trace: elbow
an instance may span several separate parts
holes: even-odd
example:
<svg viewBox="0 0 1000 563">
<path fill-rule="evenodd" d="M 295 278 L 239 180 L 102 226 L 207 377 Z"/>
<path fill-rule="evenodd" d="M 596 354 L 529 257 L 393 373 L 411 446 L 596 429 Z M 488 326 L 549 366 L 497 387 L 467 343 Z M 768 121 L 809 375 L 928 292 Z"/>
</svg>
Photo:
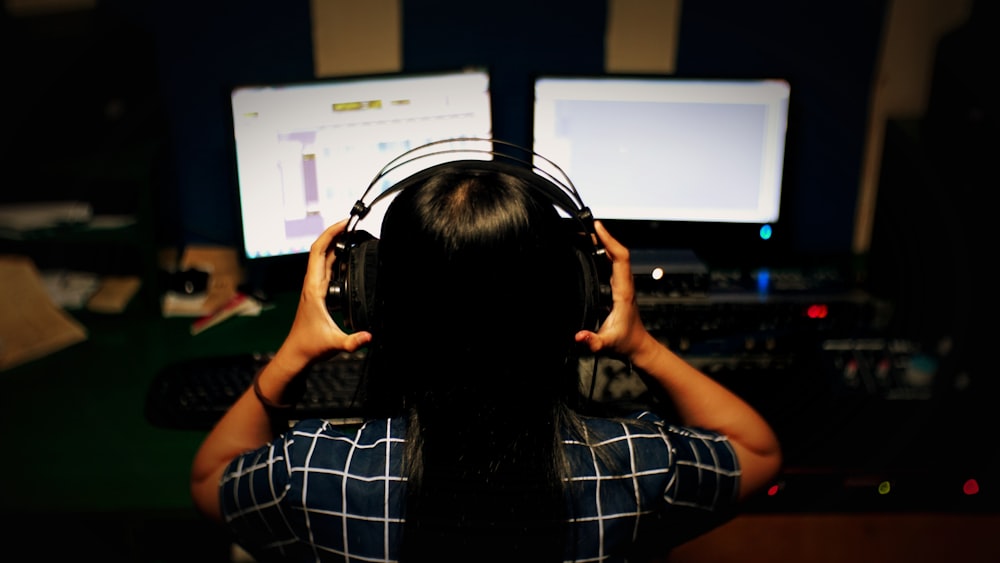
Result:
<svg viewBox="0 0 1000 563">
<path fill-rule="evenodd" d="M 218 481 L 207 477 L 199 478 L 192 476 L 190 483 L 190 493 L 195 509 L 203 516 L 211 520 L 218 521 L 222 520 L 219 494 Z"/>
<path fill-rule="evenodd" d="M 783 465 L 783 454 L 780 446 L 776 443 L 773 451 L 766 456 L 765 471 L 767 477 L 765 481 L 769 482 L 779 475 Z"/>
<path fill-rule="evenodd" d="M 758 480 L 760 484 L 758 488 L 764 488 L 771 484 L 774 479 L 778 476 L 783 466 L 783 453 L 779 442 L 775 438 L 770 447 L 758 454 L 758 470 L 760 474 Z"/>
<path fill-rule="evenodd" d="M 779 443 L 776 440 L 770 448 L 754 450 L 745 450 L 739 454 L 741 469 L 741 478 L 739 494 L 739 500 L 746 499 L 759 491 L 768 487 L 779 474 L 783 465 L 783 454 Z"/>
</svg>

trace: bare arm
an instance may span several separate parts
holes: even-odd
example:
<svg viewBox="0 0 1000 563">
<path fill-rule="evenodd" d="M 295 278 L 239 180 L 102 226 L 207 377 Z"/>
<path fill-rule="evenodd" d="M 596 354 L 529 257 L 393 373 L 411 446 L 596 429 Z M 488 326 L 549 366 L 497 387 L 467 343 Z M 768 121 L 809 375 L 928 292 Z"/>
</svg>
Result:
<svg viewBox="0 0 1000 563">
<path fill-rule="evenodd" d="M 641 321 L 635 299 L 635 293 L 628 250 L 612 237 L 598 221 L 595 228 L 612 262 L 612 310 L 598 332 L 580 331 L 576 336 L 577 341 L 586 343 L 593 352 L 608 350 L 628 358 L 634 367 L 642 371 L 663 388 L 671 399 L 683 424 L 716 431 L 728 436 L 736 452 L 742 470 L 740 498 L 745 498 L 762 487 L 778 473 L 782 459 L 780 445 L 770 425 L 745 401 L 685 361 L 648 333 Z"/>
<path fill-rule="evenodd" d="M 309 363 L 339 351 L 353 351 L 365 345 L 371 338 L 370 333 L 361 331 L 348 335 L 333 321 L 326 309 L 325 298 L 329 284 L 333 255 L 328 249 L 333 238 L 345 230 L 346 220 L 329 227 L 311 246 L 306 274 L 295 318 L 288 335 L 272 359 L 258 376 L 261 395 L 279 404 L 286 388 Z M 192 465 L 190 481 L 192 498 L 199 511 L 214 519 L 220 519 L 219 484 L 225 467 L 237 456 L 247 451 L 261 447 L 274 438 L 272 419 L 251 388 L 245 391 L 209 433 L 197 451 Z"/>
</svg>

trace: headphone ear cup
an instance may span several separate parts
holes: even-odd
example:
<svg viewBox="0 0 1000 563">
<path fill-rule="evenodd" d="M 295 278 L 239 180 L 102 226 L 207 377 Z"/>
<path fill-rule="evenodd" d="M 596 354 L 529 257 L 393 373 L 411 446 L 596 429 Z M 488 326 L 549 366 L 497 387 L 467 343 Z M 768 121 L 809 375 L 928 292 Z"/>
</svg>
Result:
<svg viewBox="0 0 1000 563">
<path fill-rule="evenodd" d="M 352 231 L 344 234 L 341 239 L 335 242 L 334 252 L 336 256 L 326 299 L 327 308 L 331 315 L 341 315 L 345 327 L 352 330 L 366 330 L 369 326 L 369 313 L 372 308 L 377 267 L 377 239 L 365 231 Z"/>
<path fill-rule="evenodd" d="M 583 300 L 582 304 L 581 329 L 596 330 L 608 311 L 608 304 L 604 298 L 601 279 L 592 247 L 589 251 L 574 246 L 574 253 L 579 264 L 582 295 Z"/>
<path fill-rule="evenodd" d="M 367 330 L 371 328 L 371 312 L 374 307 L 374 296 L 377 276 L 378 252 L 378 239 L 372 238 L 360 243 L 350 251 L 348 268 L 346 274 L 346 294 L 347 304 L 345 312 L 345 323 L 351 330 Z"/>
</svg>

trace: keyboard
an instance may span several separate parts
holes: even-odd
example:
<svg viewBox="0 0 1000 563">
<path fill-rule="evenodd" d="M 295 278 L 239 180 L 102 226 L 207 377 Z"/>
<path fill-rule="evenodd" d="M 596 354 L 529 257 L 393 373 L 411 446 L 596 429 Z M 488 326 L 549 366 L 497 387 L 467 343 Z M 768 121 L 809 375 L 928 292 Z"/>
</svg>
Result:
<svg viewBox="0 0 1000 563">
<path fill-rule="evenodd" d="M 155 426 L 176 429 L 209 430 L 252 383 L 254 377 L 270 359 L 270 354 L 240 354 L 238 355 L 204 357 L 170 363 L 158 372 L 148 391 L 145 410 L 147 419 Z M 304 394 L 289 413 L 289 419 L 322 418 L 345 424 L 360 422 L 361 408 L 356 395 L 362 376 L 364 353 L 343 353 L 331 359 L 311 364 L 303 375 L 305 382 Z"/>
</svg>

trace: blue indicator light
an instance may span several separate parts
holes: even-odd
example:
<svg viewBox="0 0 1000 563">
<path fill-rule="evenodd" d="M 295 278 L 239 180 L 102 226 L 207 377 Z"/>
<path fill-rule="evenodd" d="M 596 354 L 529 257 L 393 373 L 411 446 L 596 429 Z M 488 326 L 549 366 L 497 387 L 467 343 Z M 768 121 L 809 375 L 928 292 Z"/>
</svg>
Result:
<svg viewBox="0 0 1000 563">
<path fill-rule="evenodd" d="M 769 240 L 772 235 L 772 229 L 771 225 L 764 224 L 760 229 L 759 233 L 761 240 Z"/>
<path fill-rule="evenodd" d="M 768 269 L 765 268 L 758 270 L 756 279 L 757 283 L 757 289 L 758 293 L 768 293 L 770 286 L 770 273 Z"/>
</svg>

